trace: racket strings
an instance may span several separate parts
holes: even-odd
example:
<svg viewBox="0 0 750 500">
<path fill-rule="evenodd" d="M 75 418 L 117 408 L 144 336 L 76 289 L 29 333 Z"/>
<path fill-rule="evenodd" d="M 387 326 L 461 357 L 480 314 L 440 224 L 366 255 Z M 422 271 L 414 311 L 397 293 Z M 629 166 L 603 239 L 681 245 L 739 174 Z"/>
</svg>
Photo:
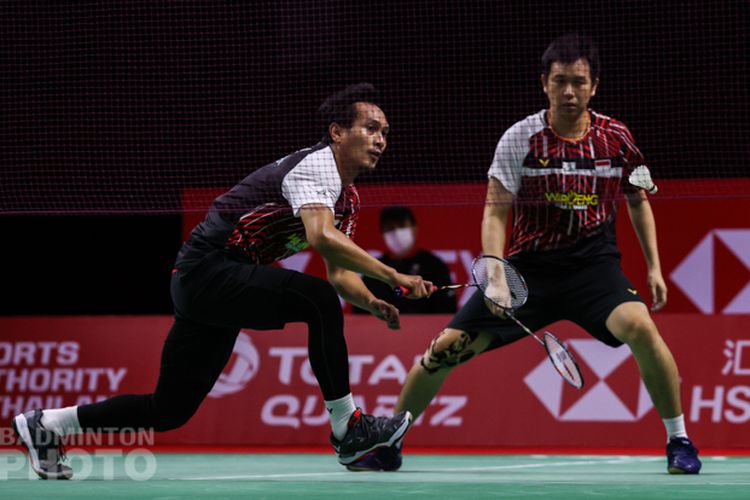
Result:
<svg viewBox="0 0 750 500">
<path fill-rule="evenodd" d="M 544 341 L 539 338 L 513 315 L 513 311 L 525 304 L 528 297 L 528 288 L 525 281 L 518 271 L 509 263 L 502 259 L 492 256 L 482 256 L 475 259 L 472 266 L 472 275 L 476 284 L 480 289 L 485 297 L 501 308 L 505 310 L 508 317 L 514 321 L 527 333 L 545 347 L 547 354 L 554 367 L 569 384 L 578 389 L 582 388 L 584 384 L 583 378 L 579 368 L 573 356 L 557 338 L 549 332 L 545 332 Z"/>
<path fill-rule="evenodd" d="M 583 387 L 584 383 L 582 375 L 576 361 L 571 354 L 554 335 L 545 331 L 544 339 L 544 343 L 551 361 L 556 369 L 567 382 L 574 387 L 579 389 Z"/>
<path fill-rule="evenodd" d="M 485 295 L 497 305 L 502 308 L 514 310 L 524 304 L 528 297 L 528 288 L 521 275 L 509 264 L 498 258 L 490 256 L 483 256 L 475 259 L 472 268 L 472 272 L 475 282 Z"/>
</svg>

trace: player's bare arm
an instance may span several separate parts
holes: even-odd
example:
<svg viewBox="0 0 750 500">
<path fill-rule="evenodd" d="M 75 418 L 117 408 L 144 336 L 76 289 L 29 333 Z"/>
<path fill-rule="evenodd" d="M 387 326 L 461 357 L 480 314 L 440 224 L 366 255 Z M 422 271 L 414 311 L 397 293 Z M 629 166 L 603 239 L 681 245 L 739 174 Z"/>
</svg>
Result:
<svg viewBox="0 0 750 500">
<path fill-rule="evenodd" d="M 513 199 L 513 194 L 508 191 L 497 178 L 492 177 L 489 179 L 481 230 L 481 237 L 483 254 L 503 257 L 504 251 L 507 225 L 510 209 Z M 503 317 L 503 311 L 490 301 L 484 301 L 493 314 Z"/>
<path fill-rule="evenodd" d="M 489 179 L 481 230 L 482 247 L 484 255 L 493 255 L 499 257 L 503 257 L 506 237 L 506 231 L 509 213 L 513 200 L 513 194 L 508 191 L 497 178 L 492 177 Z"/>
<path fill-rule="evenodd" d="M 375 297 L 370 291 L 357 273 L 348 270 L 335 265 L 326 260 L 325 262 L 326 266 L 328 281 L 333 285 L 337 292 L 343 299 L 352 304 L 371 313 L 375 317 L 386 322 L 390 329 L 396 329 L 400 328 L 399 310 L 391 304 Z"/>
<path fill-rule="evenodd" d="M 627 206 L 632 225 L 639 240 L 648 268 L 648 277 L 647 281 L 652 302 L 652 310 L 657 311 L 663 308 L 667 302 L 667 287 L 662 274 L 658 250 L 655 219 L 650 204 L 644 191 L 639 190 L 635 193 L 627 196 Z"/>
<path fill-rule="evenodd" d="M 377 279 L 395 287 L 404 286 L 410 290 L 410 296 L 417 300 L 431 295 L 432 283 L 424 280 L 418 276 L 401 274 L 373 257 L 353 242 L 335 227 L 333 214 L 329 208 L 320 204 L 304 205 L 300 211 L 300 216 L 305 227 L 306 238 L 313 248 L 321 254 L 326 261 L 336 266 Z"/>
</svg>

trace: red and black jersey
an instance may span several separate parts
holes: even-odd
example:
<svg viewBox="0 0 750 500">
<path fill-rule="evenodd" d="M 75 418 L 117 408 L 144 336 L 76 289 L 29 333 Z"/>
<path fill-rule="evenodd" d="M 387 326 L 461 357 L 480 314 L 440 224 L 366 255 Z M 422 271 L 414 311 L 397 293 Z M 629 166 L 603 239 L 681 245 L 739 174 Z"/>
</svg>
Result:
<svg viewBox="0 0 750 500">
<path fill-rule="evenodd" d="M 213 202 L 205 219 L 191 233 L 178 258 L 215 249 L 224 249 L 232 253 L 239 254 L 256 264 L 268 264 L 281 260 L 309 247 L 303 223 L 299 217 L 299 211 L 302 206 L 312 204 L 324 205 L 334 212 L 335 226 L 350 238 L 354 237 L 360 205 L 358 192 L 353 184 L 343 187 L 330 146 L 320 143 L 310 148 L 301 150 L 255 171 Z"/>
<path fill-rule="evenodd" d="M 513 224 L 508 256 L 524 252 L 549 252 L 567 255 L 619 254 L 616 247 L 614 225 L 619 195 L 624 192 L 634 192 L 638 189 L 626 181 L 630 172 L 645 161 L 626 126 L 621 122 L 590 110 L 590 124 L 586 133 L 576 141 L 559 137 L 546 121 L 547 111 L 543 110 L 513 125 L 500 139 L 488 175 L 496 178 L 514 195 Z"/>
</svg>

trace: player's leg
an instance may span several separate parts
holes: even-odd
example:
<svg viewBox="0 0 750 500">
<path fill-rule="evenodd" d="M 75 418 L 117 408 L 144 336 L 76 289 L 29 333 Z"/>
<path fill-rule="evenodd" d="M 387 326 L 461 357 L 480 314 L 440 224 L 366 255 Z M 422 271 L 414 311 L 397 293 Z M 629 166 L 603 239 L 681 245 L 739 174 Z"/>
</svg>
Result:
<svg viewBox="0 0 750 500">
<path fill-rule="evenodd" d="M 446 328 L 431 342 L 422 358 L 411 368 L 401 392 L 396 407 L 396 411 L 410 411 L 417 417 L 423 413 L 455 367 L 468 362 L 479 354 L 506 345 L 527 336 L 514 322 L 502 320 L 491 314 L 485 305 L 483 295 L 477 291 L 454 317 Z M 381 470 L 390 471 L 399 469 L 402 462 L 400 441 L 395 447 L 380 449 L 378 453 L 355 464 L 357 470 Z M 523 320 L 535 328 L 548 323 L 547 315 L 541 313 L 539 296 L 533 299 L 530 297 L 529 302 L 521 309 L 526 311 Z"/>
<path fill-rule="evenodd" d="M 484 351 L 497 339 L 497 335 L 489 332 L 470 334 L 462 330 L 450 327 L 445 329 L 433 340 L 421 359 L 411 368 L 401 392 L 395 408 L 395 412 L 410 411 L 416 419 L 422 414 L 436 395 L 453 369 L 460 364 L 468 361 L 478 354 Z M 394 446 L 380 449 L 375 453 L 349 466 L 349 470 L 362 471 L 396 471 L 402 466 L 402 441 L 398 441 Z"/>
<path fill-rule="evenodd" d="M 496 337 L 494 333 L 487 332 L 475 334 L 470 334 L 462 330 L 450 327 L 445 329 L 433 340 L 421 359 L 410 370 L 399 397 L 396 407 L 396 411 L 408 410 L 417 418 L 422 414 L 437 394 L 450 373 L 457 366 L 468 361 L 486 349 Z"/>
<path fill-rule="evenodd" d="M 305 322 L 308 327 L 308 351 L 310 363 L 320 387 L 331 422 L 331 442 L 338 455 L 340 464 L 348 465 L 377 448 L 391 445 L 402 438 L 411 424 L 411 415 L 407 412 L 401 412 L 392 417 L 375 417 L 365 414 L 355 406 L 349 383 L 349 368 L 347 348 L 344 333 L 344 319 L 338 296 L 329 282 L 304 274 L 294 273 L 284 291 L 284 322 Z"/>
<path fill-rule="evenodd" d="M 697 452 L 687 437 L 680 401 L 679 374 L 674 358 L 658 331 L 643 300 L 622 272 L 617 259 L 607 259 L 578 272 L 565 289 L 561 299 L 568 313 L 567 318 L 579 324 L 595 337 L 608 345 L 616 347 L 624 343 L 630 348 L 638 365 L 642 378 L 656 408 L 663 420 L 667 433 L 667 441 L 671 444 L 668 453 L 673 457 L 687 456 L 676 461 L 670 457 L 669 472 L 697 473 L 700 468 Z M 673 439 L 679 445 L 675 453 L 671 452 Z"/>
<path fill-rule="evenodd" d="M 525 337 L 525 332 L 512 321 L 499 318 L 491 313 L 485 304 L 483 293 L 476 291 L 452 319 L 446 328 L 433 340 L 422 358 L 413 366 L 408 375 L 396 406 L 396 410 L 410 410 L 417 418 L 424 411 L 454 368 L 471 360 L 477 355 L 509 344 Z M 557 320 L 559 314 L 554 305 L 555 301 L 549 299 L 549 288 L 554 289 L 556 283 L 547 279 L 545 275 L 528 269 L 516 262 L 522 275 L 526 278 L 530 292 L 526 304 L 515 312 L 517 318 L 534 331 Z"/>
<path fill-rule="evenodd" d="M 13 427 L 29 451 L 32 468 L 42 479 L 69 479 L 72 475 L 72 470 L 61 463 L 65 458 L 61 450 L 62 437 L 72 434 L 77 434 L 83 431 L 105 432 L 138 431 L 144 429 L 164 431 L 179 427 L 190 419 L 214 384 L 232 352 L 237 330 L 218 329 L 177 318 L 174 323 L 163 346 L 159 379 L 155 391 L 150 394 L 136 394 L 120 395 L 92 404 L 56 409 L 38 409 L 16 416 L 13 421 Z"/>
<path fill-rule="evenodd" d="M 497 336 L 489 333 L 471 335 L 457 328 L 445 328 L 431 343 L 421 360 L 411 368 L 401 392 L 395 410 L 397 412 L 410 411 L 416 419 L 429 405 L 454 367 L 461 363 L 466 362 L 477 354 L 485 350 Z M 402 466 L 402 441 L 398 441 L 394 446 L 381 448 L 377 452 L 349 465 L 349 470 L 358 471 L 396 471 Z"/>
<path fill-rule="evenodd" d="M 209 255 L 173 274 L 171 291 L 175 308 L 176 318 L 163 346 L 159 378 L 153 394 L 121 395 L 93 404 L 54 409 L 36 410 L 15 416 L 12 425 L 29 452 L 32 467 L 41 478 L 68 479 L 72 474 L 70 468 L 62 464 L 61 437 L 79 433 L 83 430 L 110 431 L 149 429 L 160 431 L 176 428 L 187 422 L 197 409 L 217 379 L 231 354 L 238 329 L 229 325 L 208 325 L 210 307 L 203 307 L 203 302 L 209 302 L 224 291 L 212 286 L 215 277 L 221 275 L 221 262 Z"/>
<path fill-rule="evenodd" d="M 640 373 L 654 405 L 660 415 L 665 419 L 671 419 L 682 414 L 678 368 L 671 352 L 659 333 L 657 328 L 651 317 L 645 304 L 641 302 L 627 302 L 617 306 L 608 317 L 605 324 L 615 337 L 621 342 L 628 345 L 639 367 Z"/>
<path fill-rule="evenodd" d="M 638 365 L 641 376 L 655 407 L 662 418 L 667 432 L 667 445 L 668 471 L 673 474 L 685 473 L 690 474 L 698 473 L 701 468 L 701 463 L 697 456 L 698 451 L 688 437 L 680 400 L 680 382 L 678 368 L 670 350 L 662 338 L 645 305 L 640 302 L 627 302 L 616 307 L 608 317 L 606 323 L 607 327 L 617 339 L 628 345 Z"/>
<path fill-rule="evenodd" d="M 234 328 L 219 328 L 198 323 L 182 318 L 176 318 L 162 349 L 160 372 L 156 387 L 152 394 L 136 395 L 120 395 L 101 402 L 79 406 L 78 411 L 80 425 L 85 430 L 96 430 L 151 429 L 160 432 L 176 429 L 188 422 L 212 388 L 231 356 L 238 331 Z"/>
<path fill-rule="evenodd" d="M 311 367 L 320 387 L 331 421 L 332 433 L 331 442 L 339 457 L 340 463 L 347 464 L 378 447 L 391 445 L 405 434 L 411 423 L 411 415 L 405 411 L 392 417 L 374 417 L 364 414 L 355 407 L 349 384 L 349 367 L 342 309 L 336 291 L 327 281 L 294 271 L 268 266 L 243 266 L 239 264 L 237 269 L 225 278 L 221 288 L 232 291 L 223 296 L 221 302 L 213 305 L 211 310 L 224 311 L 238 324 L 255 329 L 279 329 L 289 322 L 304 322 L 308 327 L 308 351 Z M 252 307 L 259 302 L 264 304 L 262 308 Z"/>
</svg>

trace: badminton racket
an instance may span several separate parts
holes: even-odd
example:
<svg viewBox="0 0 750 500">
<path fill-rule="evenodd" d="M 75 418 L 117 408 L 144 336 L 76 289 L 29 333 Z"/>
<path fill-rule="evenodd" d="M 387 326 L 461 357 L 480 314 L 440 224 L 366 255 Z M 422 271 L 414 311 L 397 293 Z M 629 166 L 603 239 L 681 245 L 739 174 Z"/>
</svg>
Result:
<svg viewBox="0 0 750 500">
<path fill-rule="evenodd" d="M 528 297 L 528 288 L 524 279 L 515 267 L 506 260 L 493 256 L 480 256 L 473 260 L 471 271 L 473 282 L 464 284 L 440 286 L 433 286 L 433 292 L 445 289 L 452 289 L 478 286 L 486 299 L 502 310 L 502 315 L 516 323 L 525 333 L 532 337 L 544 347 L 548 357 L 556 370 L 566 382 L 580 390 L 584 385 L 584 380 L 577 363 L 574 357 L 559 339 L 549 331 L 545 331 L 543 338 L 539 337 L 515 317 L 514 311 L 525 304 Z M 409 294 L 409 290 L 404 287 L 396 287 L 393 292 L 398 296 L 404 296 Z"/>
</svg>

